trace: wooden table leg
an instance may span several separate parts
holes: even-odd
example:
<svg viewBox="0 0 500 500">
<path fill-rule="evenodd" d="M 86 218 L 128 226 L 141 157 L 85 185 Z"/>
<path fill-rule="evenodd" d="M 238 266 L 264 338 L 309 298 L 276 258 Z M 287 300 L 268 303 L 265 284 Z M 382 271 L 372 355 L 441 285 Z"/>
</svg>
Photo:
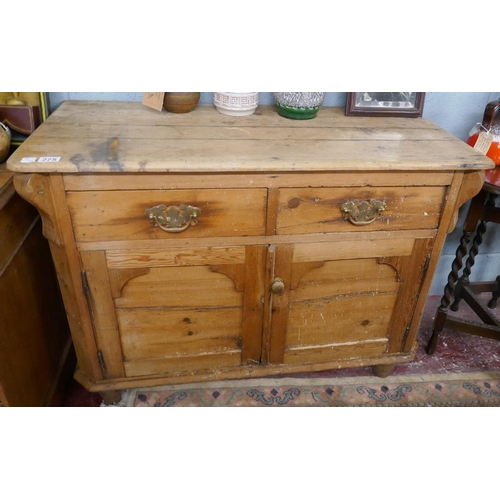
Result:
<svg viewBox="0 0 500 500">
<path fill-rule="evenodd" d="M 104 391 L 99 393 L 103 399 L 104 404 L 107 405 L 112 405 L 117 404 L 121 401 L 122 395 L 121 391 Z"/>
<path fill-rule="evenodd" d="M 390 364 L 386 365 L 377 365 L 373 367 L 374 373 L 377 376 L 381 378 L 385 378 L 388 376 L 395 366 L 395 364 Z"/>
</svg>

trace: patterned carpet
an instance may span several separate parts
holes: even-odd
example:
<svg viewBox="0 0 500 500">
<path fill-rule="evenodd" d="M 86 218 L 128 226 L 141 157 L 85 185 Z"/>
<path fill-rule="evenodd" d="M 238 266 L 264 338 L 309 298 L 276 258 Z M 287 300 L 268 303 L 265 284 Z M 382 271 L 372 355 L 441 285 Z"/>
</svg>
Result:
<svg viewBox="0 0 500 500">
<path fill-rule="evenodd" d="M 214 382 L 199 384 L 191 384 L 136 390 L 125 393 L 121 406 L 148 407 L 347 407 L 473 407 L 500 406 L 500 372 L 481 372 L 481 373 L 402 376 L 382 378 L 374 377 L 318 378 L 314 379 L 290 378 L 277 379 L 265 378 L 251 380 Z"/>
</svg>

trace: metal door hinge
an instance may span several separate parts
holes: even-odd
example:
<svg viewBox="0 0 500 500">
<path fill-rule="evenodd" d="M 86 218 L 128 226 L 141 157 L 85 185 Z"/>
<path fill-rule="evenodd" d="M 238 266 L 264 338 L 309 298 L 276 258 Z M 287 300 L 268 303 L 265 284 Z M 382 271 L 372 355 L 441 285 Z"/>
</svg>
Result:
<svg viewBox="0 0 500 500">
<path fill-rule="evenodd" d="M 410 325 L 408 325 L 404 333 L 401 345 L 402 347 L 402 351 L 404 351 L 407 341 L 410 331 Z"/>
<path fill-rule="evenodd" d="M 431 257 L 429 254 L 426 259 L 426 261 L 423 268 L 423 274 L 422 272 L 423 277 L 425 277 L 427 273 Z"/>
<path fill-rule="evenodd" d="M 106 365 L 105 363 L 103 354 L 101 350 L 98 350 L 97 353 L 98 359 L 103 375 L 106 373 Z"/>
<path fill-rule="evenodd" d="M 84 294 L 88 301 L 90 298 L 90 290 L 88 281 L 87 276 L 85 271 L 82 271 L 81 275 L 82 283 L 82 287 Z"/>
</svg>

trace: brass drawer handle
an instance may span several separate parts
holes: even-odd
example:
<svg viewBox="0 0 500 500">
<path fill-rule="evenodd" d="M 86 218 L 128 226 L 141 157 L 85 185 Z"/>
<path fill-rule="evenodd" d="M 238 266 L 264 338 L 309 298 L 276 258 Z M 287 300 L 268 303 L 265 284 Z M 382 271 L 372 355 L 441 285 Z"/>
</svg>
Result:
<svg viewBox="0 0 500 500">
<path fill-rule="evenodd" d="M 386 202 L 379 200 L 372 199 L 368 201 L 364 200 L 363 201 L 355 200 L 344 203 L 341 206 L 341 210 L 343 214 L 347 215 L 348 220 L 354 225 L 359 226 L 364 226 L 373 223 L 382 213 L 386 208 Z"/>
<path fill-rule="evenodd" d="M 145 214 L 152 223 L 157 225 L 163 231 L 171 233 L 179 233 L 184 231 L 198 222 L 198 218 L 201 214 L 201 210 L 199 208 L 182 204 L 179 206 L 172 206 L 168 207 L 163 204 L 146 209 Z"/>
</svg>

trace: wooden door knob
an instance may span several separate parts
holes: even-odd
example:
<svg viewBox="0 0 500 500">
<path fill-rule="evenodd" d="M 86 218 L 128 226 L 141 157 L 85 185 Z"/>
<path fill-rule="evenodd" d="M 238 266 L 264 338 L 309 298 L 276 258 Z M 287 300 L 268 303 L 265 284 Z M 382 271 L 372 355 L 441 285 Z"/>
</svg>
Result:
<svg viewBox="0 0 500 500">
<path fill-rule="evenodd" d="M 285 285 L 282 279 L 278 277 L 276 278 L 275 278 L 271 286 L 271 290 L 273 294 L 279 294 L 283 293 L 285 289 Z"/>
</svg>

